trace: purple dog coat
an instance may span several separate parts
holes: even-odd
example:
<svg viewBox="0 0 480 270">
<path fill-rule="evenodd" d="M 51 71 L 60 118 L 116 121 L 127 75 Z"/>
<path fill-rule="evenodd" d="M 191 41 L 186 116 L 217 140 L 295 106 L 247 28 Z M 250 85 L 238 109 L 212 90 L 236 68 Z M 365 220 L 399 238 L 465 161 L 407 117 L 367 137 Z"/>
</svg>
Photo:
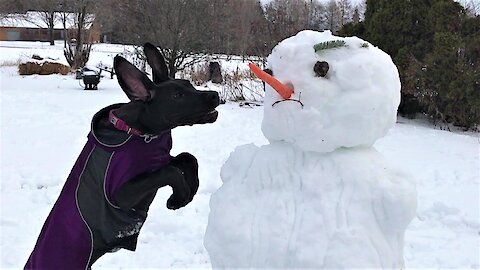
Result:
<svg viewBox="0 0 480 270">
<path fill-rule="evenodd" d="M 120 186 L 140 174 L 156 170 L 167 165 L 171 160 L 170 152 L 172 145 L 171 132 L 167 131 L 148 143 L 141 137 L 133 135 L 108 127 L 108 114 L 110 110 L 118 108 L 122 104 L 115 104 L 99 111 L 93 118 L 91 131 L 88 136 L 88 140 L 74 166 L 62 190 L 41 231 L 34 249 L 27 262 L 25 269 L 87 269 L 90 265 L 94 249 L 112 251 L 122 248 L 135 251 L 138 234 L 146 218 L 146 212 L 136 211 L 129 212 L 120 210 L 112 196 Z"/>
</svg>

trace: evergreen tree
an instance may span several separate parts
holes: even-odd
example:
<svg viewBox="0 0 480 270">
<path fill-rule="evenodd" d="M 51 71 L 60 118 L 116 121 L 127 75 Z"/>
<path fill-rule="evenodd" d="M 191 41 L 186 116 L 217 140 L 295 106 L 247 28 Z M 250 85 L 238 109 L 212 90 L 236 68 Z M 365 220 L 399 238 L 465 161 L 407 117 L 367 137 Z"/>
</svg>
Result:
<svg viewBox="0 0 480 270">
<path fill-rule="evenodd" d="M 431 40 L 433 36 L 430 30 L 427 16 L 430 6 L 430 0 L 418 0 L 414 1 L 402 0 L 368 0 L 367 5 L 365 23 L 368 40 L 377 45 L 389 54 L 390 54 L 394 60 L 401 48 L 406 47 L 418 58 L 422 58 L 428 49 L 428 42 L 422 42 L 425 40 Z"/>
<path fill-rule="evenodd" d="M 473 128 L 480 123 L 480 64 L 479 58 L 480 50 L 480 23 L 479 18 L 473 19 L 468 18 L 464 9 L 456 2 L 445 0 L 439 0 L 432 5 L 429 15 L 432 31 L 435 32 L 433 43 L 433 50 L 427 54 L 424 60 L 423 73 L 419 81 L 423 86 L 420 98 L 421 103 L 423 104 L 427 114 L 432 120 L 446 122 L 466 128 Z"/>
<path fill-rule="evenodd" d="M 339 31 L 343 35 L 356 35 L 371 42 L 391 55 L 399 70 L 402 87 L 402 99 L 399 109 L 400 114 L 413 116 L 417 113 L 424 113 L 436 122 L 447 122 L 467 128 L 475 128 L 480 122 L 480 16 L 470 17 L 462 6 L 452 0 L 368 0 L 365 16 L 365 21 L 357 24 L 347 24 Z"/>
</svg>

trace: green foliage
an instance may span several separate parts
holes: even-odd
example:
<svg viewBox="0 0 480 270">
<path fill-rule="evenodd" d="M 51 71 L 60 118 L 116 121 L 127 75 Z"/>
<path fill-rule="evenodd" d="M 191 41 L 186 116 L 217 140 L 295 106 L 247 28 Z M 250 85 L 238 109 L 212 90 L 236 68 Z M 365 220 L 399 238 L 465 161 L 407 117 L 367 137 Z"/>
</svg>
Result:
<svg viewBox="0 0 480 270">
<path fill-rule="evenodd" d="M 313 46 L 316 53 L 318 53 L 323 50 L 338 48 L 347 46 L 345 41 L 341 40 L 335 40 L 331 41 L 328 41 L 319 43 Z"/>
<path fill-rule="evenodd" d="M 422 90 L 420 98 L 421 102 L 425 105 L 426 113 L 435 121 L 448 122 L 466 129 L 475 128 L 480 121 L 480 84 L 479 61 L 472 62 L 466 55 L 465 44 L 460 35 L 449 32 L 437 32 L 434 38 L 434 50 L 425 57 L 425 68 L 420 80 L 425 87 Z M 477 36 L 476 44 L 480 42 Z"/>
<path fill-rule="evenodd" d="M 412 116 L 419 112 L 425 114 L 435 122 L 449 123 L 469 129 L 478 129 L 480 122 L 480 17 L 468 17 L 463 7 L 453 0 L 367 0 L 367 8 L 364 22 L 357 25 L 347 24 L 339 31 L 343 35 L 356 35 L 369 41 L 391 55 L 399 69 L 400 77 L 402 84 L 402 101 L 398 111 L 403 115 Z"/>
<path fill-rule="evenodd" d="M 351 22 L 346 24 L 339 30 L 337 34 L 340 36 L 344 37 L 349 36 L 356 36 L 363 39 L 366 39 L 365 34 L 366 36 L 366 32 L 365 25 L 363 22 L 355 23 Z"/>
<path fill-rule="evenodd" d="M 426 0 L 417 0 L 413 1 L 403 0 L 369 0 L 367 3 L 367 15 L 371 17 L 366 17 L 365 21 L 366 35 L 367 39 L 373 44 L 377 45 L 395 59 L 399 50 L 406 46 L 417 58 L 422 58 L 429 49 L 428 42 L 423 44 L 423 46 L 418 46 L 418 42 L 426 39 L 428 40 L 432 38 L 432 34 L 429 28 L 429 22 L 426 15 L 430 8 L 430 1 Z"/>
<path fill-rule="evenodd" d="M 361 48 L 368 48 L 369 46 L 369 44 L 365 42 L 366 43 L 363 43 L 361 44 Z"/>
</svg>

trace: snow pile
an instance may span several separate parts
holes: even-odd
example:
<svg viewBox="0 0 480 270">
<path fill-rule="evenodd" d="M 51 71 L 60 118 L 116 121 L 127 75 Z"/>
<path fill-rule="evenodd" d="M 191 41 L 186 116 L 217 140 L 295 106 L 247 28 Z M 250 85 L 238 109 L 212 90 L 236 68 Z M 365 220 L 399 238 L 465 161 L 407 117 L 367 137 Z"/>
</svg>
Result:
<svg viewBox="0 0 480 270">
<path fill-rule="evenodd" d="M 20 64 L 33 63 L 40 65 L 47 63 L 50 63 L 63 64 L 59 59 L 55 59 L 50 57 L 42 57 L 38 55 L 35 54 L 30 57 L 24 56 L 23 56 L 19 58 L 19 62 Z"/>
<path fill-rule="evenodd" d="M 292 85 L 295 91 L 290 100 L 284 100 L 271 87 L 266 94 L 262 130 L 271 143 L 260 148 L 251 144 L 239 147 L 232 153 L 221 171 L 222 187 L 212 195 L 210 203 L 211 212 L 204 242 L 214 268 L 261 267 L 286 268 L 334 268 L 345 267 L 404 268 L 403 250 L 405 230 L 416 213 L 416 197 L 415 184 L 411 176 L 385 162 L 382 155 L 370 146 L 395 124 L 400 88 L 398 73 L 389 56 L 371 45 L 357 38 L 341 38 L 332 36 L 330 32 L 304 31 L 280 43 L 268 59 L 273 75 L 283 83 Z M 315 53 L 314 46 L 333 40 L 343 40 L 346 46 L 325 49 Z M 316 77 L 314 67 L 317 61 L 327 61 L 330 68 L 326 77 Z"/>
</svg>

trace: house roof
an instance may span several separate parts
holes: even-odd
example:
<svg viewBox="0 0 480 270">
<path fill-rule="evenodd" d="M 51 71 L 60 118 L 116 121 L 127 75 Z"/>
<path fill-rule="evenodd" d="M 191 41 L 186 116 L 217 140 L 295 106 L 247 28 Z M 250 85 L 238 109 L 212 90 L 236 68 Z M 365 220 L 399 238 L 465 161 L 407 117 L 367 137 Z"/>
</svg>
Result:
<svg viewBox="0 0 480 270">
<path fill-rule="evenodd" d="M 0 27 L 6 27 L 29 28 L 48 28 L 46 21 L 46 12 L 30 11 L 24 13 L 19 13 L 7 14 L 2 18 L 0 18 Z M 56 12 L 54 16 L 54 29 L 64 29 L 63 18 L 65 18 L 66 25 L 66 29 L 75 28 L 77 17 L 77 13 L 72 13 Z M 95 17 L 93 14 L 87 14 L 86 18 L 86 22 L 84 28 L 89 29 L 94 21 Z"/>
</svg>

